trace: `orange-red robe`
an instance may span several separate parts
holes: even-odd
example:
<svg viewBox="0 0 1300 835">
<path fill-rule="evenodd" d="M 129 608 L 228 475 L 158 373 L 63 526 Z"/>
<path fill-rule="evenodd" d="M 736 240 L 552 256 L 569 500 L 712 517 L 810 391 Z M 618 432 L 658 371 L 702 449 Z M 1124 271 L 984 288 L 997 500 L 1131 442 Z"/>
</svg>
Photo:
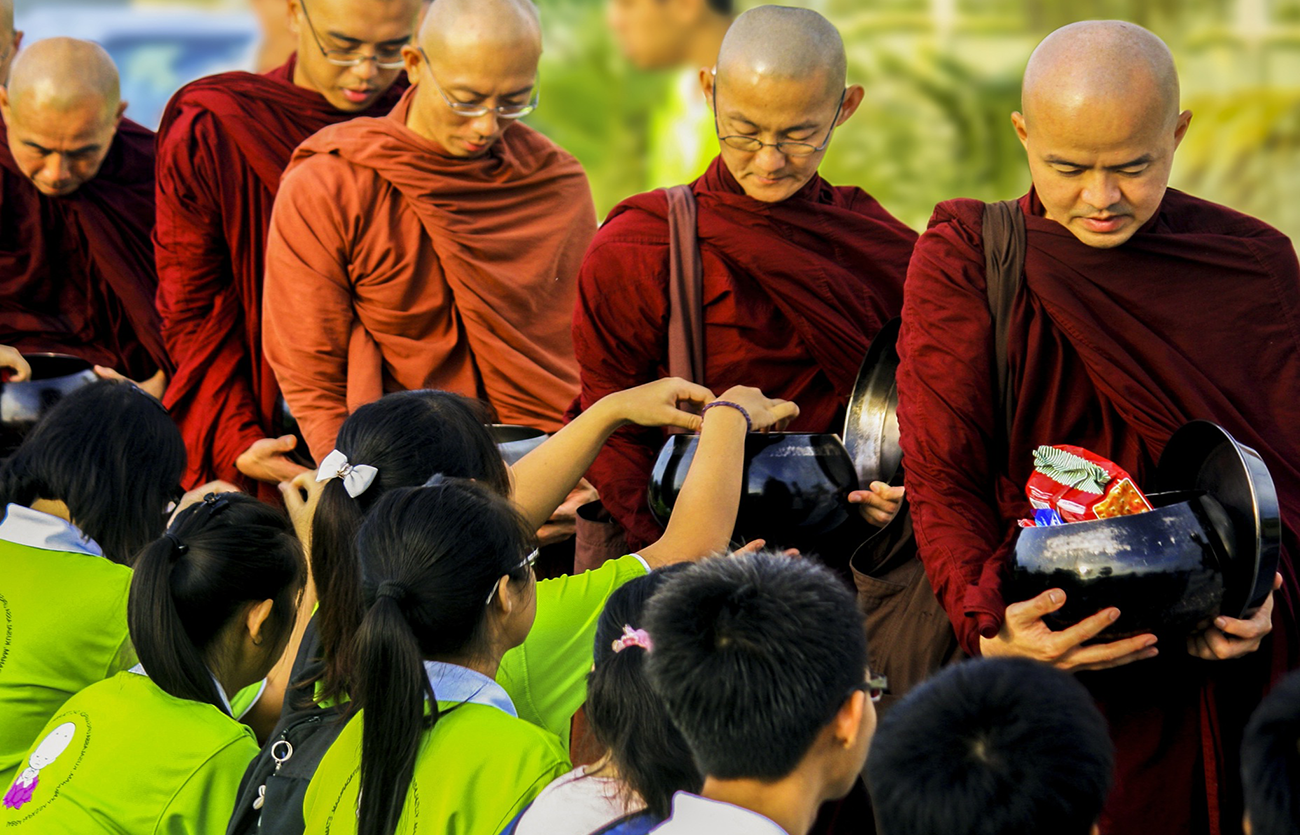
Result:
<svg viewBox="0 0 1300 835">
<path fill-rule="evenodd" d="M 339 428 L 351 410 L 396 389 L 440 388 L 487 400 L 501 421 L 555 431 L 578 388 L 570 329 L 578 264 L 597 226 L 587 178 L 575 158 L 523 123 L 512 124 L 484 157 L 457 159 L 405 126 L 414 87 L 387 118 L 359 119 L 324 130 L 302 145 L 286 173 L 275 208 L 268 248 L 264 311 L 264 349 L 317 460 L 332 449 Z"/>
</svg>

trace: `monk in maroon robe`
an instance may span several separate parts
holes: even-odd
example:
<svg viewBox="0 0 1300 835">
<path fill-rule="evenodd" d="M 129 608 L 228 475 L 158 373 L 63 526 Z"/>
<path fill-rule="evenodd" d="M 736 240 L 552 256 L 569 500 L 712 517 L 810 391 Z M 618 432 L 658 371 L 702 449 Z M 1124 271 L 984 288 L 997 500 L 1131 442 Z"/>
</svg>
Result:
<svg viewBox="0 0 1300 835">
<path fill-rule="evenodd" d="M 165 382 L 166 359 L 153 302 L 156 282 L 150 238 L 153 222 L 153 133 L 121 117 L 127 103 L 121 101 L 117 72 L 105 50 L 88 42 L 56 37 L 31 46 L 16 59 L 8 88 L 0 91 L 0 246 L 0 342 L 9 349 L 4 364 L 25 376 L 28 368 L 17 352 L 54 352 L 76 355 L 94 364 L 103 376 L 128 376 L 160 396 Z"/>
<path fill-rule="evenodd" d="M 157 298 L 166 344 L 178 368 L 164 400 L 181 426 L 190 458 L 186 486 L 220 477 L 248 488 L 261 482 L 263 498 L 277 495 L 273 483 L 291 478 L 304 468 L 289 457 L 297 445 L 282 407 L 279 388 L 261 347 L 262 285 L 267 232 L 281 174 L 298 144 L 324 127 L 358 116 L 381 116 L 394 106 L 406 84 L 400 83 L 401 49 L 415 31 L 419 0 L 311 0 L 290 6 L 298 27 L 298 52 L 287 64 L 264 75 L 225 72 L 184 86 L 168 105 L 159 130 L 156 251 L 160 284 Z"/>
<path fill-rule="evenodd" d="M 1177 75 L 1169 51 L 1152 33 L 1127 23 L 1091 22 L 1064 27 L 1040 44 L 1026 70 L 1022 111 L 1012 119 L 1028 154 L 1034 189 L 1020 200 L 1029 242 L 1022 283 L 1008 325 L 1010 378 L 1016 402 L 1010 436 L 997 414 L 997 373 L 985 280 L 981 202 L 959 200 L 941 204 L 919 242 L 909 271 L 900 348 L 900 420 L 910 500 L 921 559 L 966 651 L 974 655 L 1025 655 L 1077 671 L 1106 713 L 1118 754 L 1116 785 L 1101 822 L 1102 833 L 1237 832 L 1242 818 L 1237 752 L 1244 723 L 1270 682 L 1298 663 L 1296 556 L 1300 505 L 1300 273 L 1290 240 L 1259 220 L 1166 187 L 1174 151 L 1189 126 L 1191 112 L 1179 112 Z M 1109 458 L 1146 484 L 1171 433 L 1193 418 L 1214 420 L 1263 456 L 1277 485 L 1285 527 L 1278 589 L 1255 614 L 1242 618 L 1221 617 L 1182 644 L 1146 635 L 1106 643 L 1105 627 L 1120 613 L 1108 608 L 1068 630 L 1051 632 L 1042 618 L 1066 602 L 1059 588 L 1021 603 L 1004 599 L 1002 584 L 1021 518 L 1032 515 L 1024 490 L 1037 445 L 1069 443 Z"/>
<path fill-rule="evenodd" d="M 831 186 L 816 173 L 834 130 L 854 113 L 865 94 L 862 86 L 845 86 L 845 57 L 839 34 L 825 19 L 811 11 L 765 6 L 742 15 L 726 36 L 716 71 L 701 70 L 702 93 L 713 105 L 722 142 L 720 155 L 692 186 L 698 212 L 698 237 L 703 267 L 704 368 L 701 383 L 717 391 L 742 382 L 799 404 L 801 412 L 790 431 L 838 433 L 859 366 L 876 331 L 900 311 L 903 279 L 916 235 L 859 188 Z M 616 207 L 596 236 L 581 269 L 573 337 L 582 375 L 581 407 L 587 407 L 605 395 L 666 374 L 670 252 L 665 192 L 657 191 L 633 197 Z M 625 530 L 631 548 L 656 540 L 662 532 L 647 508 L 646 489 L 655 456 L 664 439 L 661 433 L 627 429 L 613 436 L 589 473 L 606 507 Z"/>
</svg>

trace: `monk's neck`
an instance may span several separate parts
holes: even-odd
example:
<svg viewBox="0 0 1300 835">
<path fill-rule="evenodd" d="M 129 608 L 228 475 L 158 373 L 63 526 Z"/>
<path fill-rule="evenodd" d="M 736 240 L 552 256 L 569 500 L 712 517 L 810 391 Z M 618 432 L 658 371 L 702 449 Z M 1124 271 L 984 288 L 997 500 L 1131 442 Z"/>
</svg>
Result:
<svg viewBox="0 0 1300 835">
<path fill-rule="evenodd" d="M 703 67 L 713 67 L 716 63 L 723 40 L 733 20 L 731 16 L 709 14 L 707 21 L 695 34 L 688 48 L 689 69 L 696 70 Z"/>
<path fill-rule="evenodd" d="M 731 804 L 757 813 L 770 819 L 790 835 L 807 835 L 813 824 L 822 801 L 822 787 L 807 778 L 802 767 L 776 783 L 748 779 L 726 780 L 707 777 L 700 795 L 708 799 Z"/>
</svg>

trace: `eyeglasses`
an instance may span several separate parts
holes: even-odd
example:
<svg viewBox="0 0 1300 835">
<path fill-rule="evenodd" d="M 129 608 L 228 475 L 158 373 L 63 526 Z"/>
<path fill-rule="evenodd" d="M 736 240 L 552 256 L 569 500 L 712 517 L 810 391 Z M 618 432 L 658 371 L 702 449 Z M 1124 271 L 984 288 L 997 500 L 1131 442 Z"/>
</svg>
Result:
<svg viewBox="0 0 1300 835">
<path fill-rule="evenodd" d="M 304 0 L 299 1 L 309 29 L 324 58 L 333 65 L 343 67 L 354 67 L 372 59 L 379 69 L 397 69 L 404 66 L 404 61 L 401 55 L 401 47 L 389 47 L 377 48 L 374 54 L 368 55 L 349 50 L 335 49 L 326 49 L 312 23 Z"/>
<path fill-rule="evenodd" d="M 887 676 L 881 674 L 869 675 L 866 680 L 850 689 L 849 695 L 856 691 L 862 691 L 866 693 L 871 702 L 878 703 L 884 695 L 889 693 L 888 681 Z"/>
<path fill-rule="evenodd" d="M 828 146 L 836 126 L 847 92 L 847 87 L 842 94 L 830 127 L 824 141 L 819 146 L 807 142 L 783 141 L 772 143 L 764 143 L 756 137 L 737 134 L 721 136 L 717 115 L 716 92 L 716 79 L 712 91 L 715 131 L 720 142 L 738 150 L 755 153 L 766 147 L 772 147 L 784 155 L 798 157 L 808 156 L 825 150 Z"/>
<path fill-rule="evenodd" d="M 539 556 L 539 549 L 534 549 L 522 558 L 520 563 L 503 576 L 507 576 L 525 568 L 532 570 L 535 563 Z M 485 606 L 491 604 L 494 599 L 500 584 L 500 579 L 494 584 L 485 602 Z"/>
<path fill-rule="evenodd" d="M 468 118 L 477 118 L 492 112 L 499 118 L 509 120 L 519 119 L 533 112 L 539 104 L 540 95 L 535 86 L 532 98 L 528 103 L 520 105 L 504 105 L 496 107 L 489 107 L 479 104 L 457 101 L 449 97 L 433 74 L 428 56 L 421 47 L 417 47 L 435 87 L 451 110 L 460 116 Z"/>
</svg>

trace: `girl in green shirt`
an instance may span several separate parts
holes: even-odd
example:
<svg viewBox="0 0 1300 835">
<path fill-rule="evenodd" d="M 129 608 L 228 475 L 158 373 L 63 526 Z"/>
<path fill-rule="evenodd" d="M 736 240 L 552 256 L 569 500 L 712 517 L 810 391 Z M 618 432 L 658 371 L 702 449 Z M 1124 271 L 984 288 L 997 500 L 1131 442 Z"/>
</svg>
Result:
<svg viewBox="0 0 1300 835">
<path fill-rule="evenodd" d="M 364 613 L 352 649 L 350 696 L 360 710 L 325 756 L 309 788 L 304 808 L 307 831 L 391 835 L 396 831 L 456 835 L 496 835 L 546 784 L 572 768 L 556 734 L 522 718 L 521 703 L 554 700 L 554 691 L 571 686 L 579 703 L 592 658 L 589 634 L 581 647 L 573 646 L 572 621 L 594 622 L 612 590 L 649 568 L 724 550 L 733 526 L 742 483 L 744 439 L 749 427 L 767 430 L 798 411 L 791 404 L 767 399 L 754 389 L 734 388 L 704 417 L 699 450 L 664 538 L 641 552 L 584 575 L 537 583 L 532 575 L 533 533 L 537 524 L 486 484 L 436 475 L 426 487 L 391 490 L 370 509 L 356 539 Z M 540 462 L 552 470 L 577 465 L 560 450 L 555 458 Z M 510 692 L 499 682 L 514 681 Z"/>
<path fill-rule="evenodd" d="M 138 554 L 126 609 L 131 639 L 141 664 L 86 688 L 67 701 L 37 737 L 0 805 L 0 827 L 43 833 L 110 831 L 122 833 L 222 833 L 229 819 L 239 781 L 258 748 L 252 733 L 232 717 L 228 696 L 262 679 L 279 658 L 289 640 L 306 571 L 301 549 L 285 514 L 242 494 L 209 494 L 203 501 L 182 511 L 166 533 Z"/>
</svg>

